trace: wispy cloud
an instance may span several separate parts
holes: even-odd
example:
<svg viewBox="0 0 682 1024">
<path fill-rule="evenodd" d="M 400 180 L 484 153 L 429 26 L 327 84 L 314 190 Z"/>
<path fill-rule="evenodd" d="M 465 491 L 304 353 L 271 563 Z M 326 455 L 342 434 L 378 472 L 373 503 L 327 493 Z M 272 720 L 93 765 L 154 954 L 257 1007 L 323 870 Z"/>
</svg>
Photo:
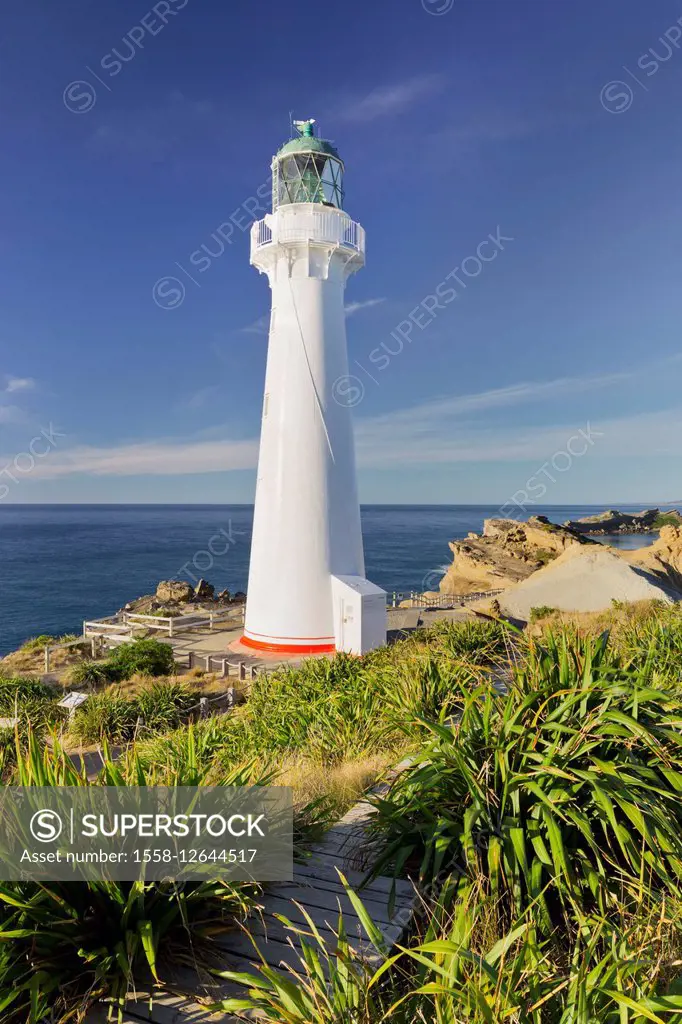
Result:
<svg viewBox="0 0 682 1024">
<path fill-rule="evenodd" d="M 23 422 L 26 418 L 25 412 L 15 405 L 0 405 L 0 423 L 6 424 Z"/>
<path fill-rule="evenodd" d="M 202 409 L 206 407 L 210 401 L 217 396 L 219 389 L 219 385 L 211 385 L 200 389 L 182 400 L 178 405 L 182 408 L 193 410 Z"/>
<path fill-rule="evenodd" d="M 442 91 L 447 83 L 446 77 L 438 74 L 417 76 L 402 82 L 378 86 L 365 95 L 355 97 L 347 101 L 342 108 L 340 116 L 349 121 L 358 122 L 371 122 L 377 119 L 397 115 L 409 109 L 425 98 Z"/>
<path fill-rule="evenodd" d="M 192 440 L 175 442 L 159 440 L 109 447 L 78 446 L 70 449 L 56 451 L 50 458 L 35 466 L 31 478 L 51 479 L 79 474 L 96 476 L 183 475 L 231 471 L 254 468 L 257 462 L 258 444 L 256 440 L 233 440 L 223 438 L 214 440 Z"/>
<path fill-rule="evenodd" d="M 244 333 L 260 335 L 268 335 L 269 329 L 270 317 L 267 315 L 263 315 L 252 323 L 240 329 L 240 333 Z"/>
<path fill-rule="evenodd" d="M 356 434 L 359 464 L 366 468 L 434 464 L 543 461 L 566 448 L 567 442 L 581 430 L 589 431 L 596 439 L 591 457 L 631 458 L 668 455 L 678 458 L 682 441 L 682 408 L 605 420 L 579 418 L 562 424 L 525 426 L 486 425 L 481 423 L 461 422 L 456 430 L 451 425 L 422 422 L 416 433 L 411 432 L 404 423 L 392 424 L 387 416 L 382 422 L 362 421 Z"/>
<path fill-rule="evenodd" d="M 376 298 L 368 300 L 352 302 L 345 305 L 346 316 L 350 317 L 363 310 L 377 306 L 386 302 L 386 298 Z"/>
<path fill-rule="evenodd" d="M 620 384 L 634 377 L 634 373 L 625 372 L 585 377 L 566 377 L 547 381 L 525 382 L 477 393 L 444 397 L 386 414 L 359 420 L 356 432 L 359 461 L 366 466 L 405 462 L 471 462 L 503 459 L 518 460 L 536 457 L 561 442 L 565 443 L 573 430 L 560 425 L 526 427 L 517 425 L 480 423 L 476 416 L 493 410 L 574 396 Z"/>
<path fill-rule="evenodd" d="M 635 375 L 632 371 L 583 377 L 565 377 L 547 381 L 523 382 L 496 389 L 471 394 L 446 396 L 367 420 L 362 422 L 379 425 L 387 421 L 392 427 L 402 426 L 413 431 L 423 429 L 432 424 L 441 424 L 451 419 L 483 411 L 550 399 L 562 396 L 578 395 L 586 391 L 608 387 L 632 379 Z"/>
<path fill-rule="evenodd" d="M 359 462 L 364 467 L 505 461 L 544 460 L 565 446 L 568 439 L 587 424 L 578 416 L 574 422 L 531 426 L 490 423 L 490 417 L 478 415 L 497 409 L 545 401 L 613 386 L 636 376 L 625 372 L 599 376 L 558 378 L 550 381 L 526 382 L 472 394 L 444 397 L 390 413 L 357 421 L 356 432 Z M 80 474 L 96 476 L 185 475 L 252 469 L 257 465 L 258 439 L 236 440 L 228 436 L 225 427 L 217 427 L 186 440 L 158 439 L 108 447 L 80 446 L 55 451 L 48 460 L 36 465 L 31 478 L 51 479 Z M 654 454 L 678 456 L 682 446 L 682 408 L 590 422 L 601 434 L 594 456 L 629 457 Z M 211 387 L 196 393 L 197 401 L 208 399 Z M 0 422 L 8 407 L 0 407 Z"/>
<path fill-rule="evenodd" d="M 32 378 L 24 378 L 9 376 L 5 378 L 4 393 L 13 393 L 21 391 L 31 390 L 36 387 L 36 381 Z"/>
</svg>

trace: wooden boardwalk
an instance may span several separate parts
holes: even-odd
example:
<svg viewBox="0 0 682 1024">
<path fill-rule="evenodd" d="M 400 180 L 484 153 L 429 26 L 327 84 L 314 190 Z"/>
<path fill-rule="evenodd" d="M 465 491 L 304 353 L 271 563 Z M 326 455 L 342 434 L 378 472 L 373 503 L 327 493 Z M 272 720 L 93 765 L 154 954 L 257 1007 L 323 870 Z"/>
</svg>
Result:
<svg viewBox="0 0 682 1024">
<path fill-rule="evenodd" d="M 307 910 L 331 952 L 334 948 L 339 909 L 343 911 L 344 925 L 350 945 L 368 963 L 378 966 L 384 957 L 369 941 L 339 878 L 338 870 L 342 871 L 350 885 L 358 889 L 366 873 L 360 861 L 368 861 L 366 825 L 373 812 L 371 805 L 363 800 L 350 810 L 313 850 L 311 858 L 303 865 L 295 865 L 293 881 L 269 885 L 257 911 L 251 915 L 244 926 L 249 932 L 237 928 L 216 941 L 224 953 L 221 969 L 254 973 L 253 965 L 260 962 L 253 940 L 268 964 L 286 972 L 287 967 L 301 970 L 299 935 L 285 928 L 275 915 L 282 915 L 306 931 L 309 927 L 297 903 Z M 173 986 L 176 992 L 192 992 L 193 996 L 167 994 L 155 996 L 151 1010 L 144 992 L 127 1005 L 122 1024 L 232 1024 L 238 1019 L 225 1013 L 209 1014 L 205 1004 L 224 998 L 245 995 L 235 985 L 212 978 L 199 966 L 199 972 L 184 973 Z M 384 938 L 387 948 L 394 946 L 404 933 L 414 912 L 416 893 L 411 883 L 397 879 L 393 913 L 388 908 L 392 879 L 379 876 L 358 893 Z M 106 1019 L 106 1009 L 102 1005 L 88 1017 L 88 1024 L 102 1024 Z"/>
</svg>

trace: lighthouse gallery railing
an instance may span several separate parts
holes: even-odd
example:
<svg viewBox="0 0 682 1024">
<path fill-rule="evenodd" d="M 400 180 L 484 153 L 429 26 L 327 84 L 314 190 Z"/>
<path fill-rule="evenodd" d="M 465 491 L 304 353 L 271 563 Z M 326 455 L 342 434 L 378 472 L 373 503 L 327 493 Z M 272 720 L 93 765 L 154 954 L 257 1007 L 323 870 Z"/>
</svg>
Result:
<svg viewBox="0 0 682 1024">
<path fill-rule="evenodd" d="M 254 223 L 251 231 L 252 251 L 280 242 L 311 242 L 336 244 L 356 251 L 365 255 L 365 230 L 348 216 L 327 212 L 323 210 L 297 212 L 293 215 L 276 221 L 272 215 Z"/>
</svg>

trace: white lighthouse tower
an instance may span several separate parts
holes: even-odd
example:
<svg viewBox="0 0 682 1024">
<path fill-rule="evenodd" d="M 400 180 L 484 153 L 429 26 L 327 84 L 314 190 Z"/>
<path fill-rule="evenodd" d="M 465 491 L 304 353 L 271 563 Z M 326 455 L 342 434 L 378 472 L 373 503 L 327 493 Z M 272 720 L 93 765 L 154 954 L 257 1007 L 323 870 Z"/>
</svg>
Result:
<svg viewBox="0 0 682 1024">
<path fill-rule="evenodd" d="M 341 650 L 360 654 L 386 642 L 386 594 L 364 578 L 364 562 L 350 409 L 340 400 L 334 385 L 348 376 L 344 297 L 347 278 L 365 265 L 365 231 L 343 211 L 343 162 L 332 144 L 315 136 L 314 121 L 295 122 L 298 136 L 284 145 L 273 159 L 273 211 L 252 228 L 251 263 L 267 275 L 273 293 L 246 613 L 243 644 L 257 650 L 301 655 Z"/>
</svg>

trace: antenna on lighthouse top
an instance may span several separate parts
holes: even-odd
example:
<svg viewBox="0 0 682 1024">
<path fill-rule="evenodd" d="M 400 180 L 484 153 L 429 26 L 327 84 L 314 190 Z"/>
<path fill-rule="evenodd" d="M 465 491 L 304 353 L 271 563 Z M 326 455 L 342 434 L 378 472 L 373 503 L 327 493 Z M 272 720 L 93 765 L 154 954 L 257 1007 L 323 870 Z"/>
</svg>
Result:
<svg viewBox="0 0 682 1024">
<path fill-rule="evenodd" d="M 300 137 L 311 138 L 315 136 L 314 127 L 316 123 L 316 119 L 309 119 L 304 121 L 296 120 L 293 122 L 293 126 L 297 131 Z"/>
</svg>

